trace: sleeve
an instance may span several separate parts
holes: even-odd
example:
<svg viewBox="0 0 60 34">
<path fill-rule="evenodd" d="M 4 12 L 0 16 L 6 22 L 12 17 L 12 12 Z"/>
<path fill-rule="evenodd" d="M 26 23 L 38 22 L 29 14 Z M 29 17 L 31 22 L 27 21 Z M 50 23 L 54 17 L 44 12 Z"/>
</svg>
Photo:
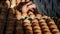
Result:
<svg viewBox="0 0 60 34">
<path fill-rule="evenodd" d="M 37 9 L 40 14 L 44 14 L 52 17 L 60 17 L 60 11 L 59 13 L 60 9 L 60 6 L 57 4 L 59 4 L 57 0 L 34 0 L 35 3 L 37 7 Z"/>
</svg>

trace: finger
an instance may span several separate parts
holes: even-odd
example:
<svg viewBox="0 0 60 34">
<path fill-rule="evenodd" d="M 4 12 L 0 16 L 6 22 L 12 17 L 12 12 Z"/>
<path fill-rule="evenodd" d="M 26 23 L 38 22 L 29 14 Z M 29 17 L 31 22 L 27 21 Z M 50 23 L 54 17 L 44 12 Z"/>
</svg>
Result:
<svg viewBox="0 0 60 34">
<path fill-rule="evenodd" d="M 26 0 L 26 2 L 29 2 L 31 0 Z"/>
<path fill-rule="evenodd" d="M 30 9 L 28 10 L 34 11 L 34 9 Z"/>
<path fill-rule="evenodd" d="M 34 9 L 36 8 L 35 4 L 31 4 L 33 5 L 28 6 L 28 10 L 29 9 L 35 8 Z"/>
<path fill-rule="evenodd" d="M 25 0 L 22 0 L 22 2 L 25 2 Z"/>
<path fill-rule="evenodd" d="M 16 0 L 16 4 L 19 5 L 21 1 L 22 0 Z"/>
<path fill-rule="evenodd" d="M 11 0 L 11 5 L 12 5 L 16 4 L 16 0 Z"/>
<path fill-rule="evenodd" d="M 27 6 L 25 4 L 22 8 L 22 12 L 25 13 L 28 11 Z"/>
<path fill-rule="evenodd" d="M 30 1 L 30 2 L 26 4 L 27 6 L 32 4 L 32 1 Z"/>
<path fill-rule="evenodd" d="M 11 0 L 11 7 L 9 8 L 14 8 L 16 5 L 16 0 Z"/>
</svg>

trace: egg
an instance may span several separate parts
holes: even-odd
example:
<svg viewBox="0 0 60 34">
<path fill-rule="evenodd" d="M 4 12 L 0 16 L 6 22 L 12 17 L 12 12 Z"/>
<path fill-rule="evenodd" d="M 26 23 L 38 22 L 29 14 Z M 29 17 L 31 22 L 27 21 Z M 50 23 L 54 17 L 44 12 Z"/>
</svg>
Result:
<svg viewBox="0 0 60 34">
<path fill-rule="evenodd" d="M 53 34 L 50 32 L 46 32 L 43 34 Z"/>
<path fill-rule="evenodd" d="M 58 27 L 55 25 L 51 25 L 50 28 L 52 29 L 56 29 Z"/>
</svg>

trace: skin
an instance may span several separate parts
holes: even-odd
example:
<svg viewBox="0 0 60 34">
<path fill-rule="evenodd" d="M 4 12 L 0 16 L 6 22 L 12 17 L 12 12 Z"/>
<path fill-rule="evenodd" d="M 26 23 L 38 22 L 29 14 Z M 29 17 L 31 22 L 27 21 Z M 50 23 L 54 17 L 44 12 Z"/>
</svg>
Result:
<svg viewBox="0 0 60 34">
<path fill-rule="evenodd" d="M 33 8 L 36 8 L 35 4 L 31 3 L 33 2 L 31 1 L 29 2 L 25 5 L 22 7 L 22 16 L 25 18 L 27 15 L 28 10 L 32 10 L 33 11 L 32 7 Z M 15 1 L 17 0 L 12 0 L 11 3 L 11 8 L 14 8 L 16 5 L 17 2 L 17 6 L 20 2 L 24 1 L 23 2 L 29 1 L 30 0 L 25 0 L 27 1 L 23 0 L 22 1 L 20 0 L 16 2 Z"/>
<path fill-rule="evenodd" d="M 25 18 L 27 15 L 28 10 L 34 11 L 33 8 L 35 9 L 36 7 L 34 3 L 33 5 L 33 2 L 29 0 L 25 0 L 27 1 L 23 0 L 22 1 L 20 0 L 9 0 L 11 1 L 11 5 L 10 8 L 14 8 L 16 6 L 20 4 L 20 2 L 28 2 L 28 3 L 23 6 L 22 9 L 22 16 Z M 29 1 L 30 1 L 31 2 L 29 2 Z M 18 14 L 17 13 L 17 15 L 18 15 Z"/>
<path fill-rule="evenodd" d="M 16 5 L 16 0 L 11 0 L 11 7 L 9 8 L 14 8 Z"/>
<path fill-rule="evenodd" d="M 27 15 L 28 10 L 31 10 L 31 9 L 33 10 L 32 8 L 36 8 L 35 5 L 32 3 L 32 1 L 31 1 L 22 7 L 22 16 L 26 17 Z M 29 5 L 29 6 L 28 6 Z M 30 8 L 31 7 L 31 8 Z"/>
<path fill-rule="evenodd" d="M 31 0 L 23 0 L 20 2 L 29 2 Z"/>
<path fill-rule="evenodd" d="M 21 1 L 22 0 L 16 0 L 16 5 L 19 5 Z"/>
<path fill-rule="evenodd" d="M 30 11 L 32 8 L 36 8 L 35 4 L 31 3 L 33 2 L 31 0 L 30 2 L 23 6 L 22 8 L 22 12 L 27 13 L 29 9 Z"/>
</svg>

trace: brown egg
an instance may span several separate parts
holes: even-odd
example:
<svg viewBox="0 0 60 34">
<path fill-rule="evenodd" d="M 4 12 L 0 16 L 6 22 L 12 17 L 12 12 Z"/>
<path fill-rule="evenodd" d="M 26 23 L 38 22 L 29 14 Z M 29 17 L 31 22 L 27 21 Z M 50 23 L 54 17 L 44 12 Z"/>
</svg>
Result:
<svg viewBox="0 0 60 34">
<path fill-rule="evenodd" d="M 55 22 L 50 18 L 46 20 L 49 22 Z"/>
<path fill-rule="evenodd" d="M 32 34 L 33 33 L 32 28 L 31 26 L 27 26 L 26 28 L 25 26 L 26 32 L 27 34 L 30 33 Z"/>
<path fill-rule="evenodd" d="M 52 32 L 59 32 L 59 30 L 57 29 L 53 29 Z"/>
<path fill-rule="evenodd" d="M 31 26 L 30 21 L 27 19 L 25 19 L 24 22 L 24 26 L 27 26 L 25 25 L 30 26 Z"/>
<path fill-rule="evenodd" d="M 26 34 L 33 34 L 33 31 L 29 30 L 30 31 L 26 31 Z"/>
<path fill-rule="evenodd" d="M 36 34 L 42 34 L 42 32 L 37 30 L 33 33 Z"/>
<path fill-rule="evenodd" d="M 48 23 L 49 26 L 54 25 L 56 24 L 53 23 Z"/>
<path fill-rule="evenodd" d="M 39 21 L 46 22 L 44 21 L 46 20 L 42 19 Z"/>
<path fill-rule="evenodd" d="M 29 16 L 31 17 L 29 18 L 34 19 L 35 17 L 35 15 L 33 14 Z"/>
<path fill-rule="evenodd" d="M 60 32 L 56 33 L 53 34 L 60 34 Z"/>
<path fill-rule="evenodd" d="M 32 24 L 35 24 L 33 23 L 38 24 L 38 20 L 37 19 L 33 19 L 32 22 Z"/>
<path fill-rule="evenodd" d="M 26 31 L 26 34 L 33 34 L 33 32 L 30 32 Z"/>
<path fill-rule="evenodd" d="M 50 32 L 46 32 L 43 34 L 53 34 Z"/>
<path fill-rule="evenodd" d="M 24 26 L 28 26 L 32 24 L 27 23 L 23 22 L 25 23 Z"/>
<path fill-rule="evenodd" d="M 43 34 L 40 32 L 36 32 L 33 34 Z"/>
<path fill-rule="evenodd" d="M 38 26 L 34 26 L 33 28 L 34 30 L 39 29 L 39 30 L 42 29 Z"/>
<path fill-rule="evenodd" d="M 40 14 L 36 14 L 36 16 L 39 20 L 41 17 L 41 15 Z"/>
<path fill-rule="evenodd" d="M 57 26 L 55 25 L 50 25 L 50 28 L 53 29 L 57 29 Z"/>
<path fill-rule="evenodd" d="M 34 26 L 38 26 L 40 24 L 33 22 L 32 25 Z"/>
<path fill-rule="evenodd" d="M 42 26 L 42 29 L 49 29 L 48 26 Z"/>
<path fill-rule="evenodd" d="M 45 20 L 41 19 L 40 21 L 39 19 L 39 23 L 46 23 Z"/>
<path fill-rule="evenodd" d="M 41 33 L 41 30 L 34 30 L 35 33 Z"/>
<path fill-rule="evenodd" d="M 55 24 L 55 22 L 48 22 L 49 26 L 51 24 Z"/>
<path fill-rule="evenodd" d="M 33 12 L 29 11 L 28 15 L 30 15 L 35 14 Z"/>
<path fill-rule="evenodd" d="M 42 18 L 48 19 L 49 17 L 45 15 L 43 15 Z"/>
<path fill-rule="evenodd" d="M 52 20 L 51 19 L 50 23 L 53 22 L 51 23 L 56 23 Z"/>
<path fill-rule="evenodd" d="M 32 29 L 32 27 L 31 26 L 27 26 L 24 28 L 28 29 Z"/>
<path fill-rule="evenodd" d="M 50 30 L 48 29 L 42 29 L 44 33 L 45 32 L 50 32 Z"/>
<path fill-rule="evenodd" d="M 28 29 L 25 31 L 32 32 L 32 29 Z"/>
<path fill-rule="evenodd" d="M 32 23 L 36 22 L 34 23 L 38 23 L 38 20 L 37 19 L 33 19 L 32 22 Z"/>
<path fill-rule="evenodd" d="M 47 24 L 46 23 L 42 23 L 39 25 L 43 26 L 47 26 Z"/>
</svg>

